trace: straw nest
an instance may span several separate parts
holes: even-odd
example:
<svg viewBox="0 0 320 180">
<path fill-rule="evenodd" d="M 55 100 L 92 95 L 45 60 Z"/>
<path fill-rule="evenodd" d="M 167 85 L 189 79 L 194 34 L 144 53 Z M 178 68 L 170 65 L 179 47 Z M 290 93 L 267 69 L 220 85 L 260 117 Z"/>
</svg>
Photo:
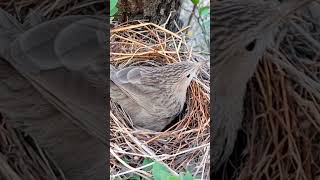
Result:
<svg viewBox="0 0 320 180">
<path fill-rule="evenodd" d="M 65 180 L 64 176 L 61 170 L 47 155 L 30 136 L 27 136 L 23 133 L 21 131 L 15 130 L 6 125 L 2 119 L 0 119 L 0 180 L 43 180 L 47 179 L 54 180 Z"/>
<path fill-rule="evenodd" d="M 177 122 L 173 123 L 172 126 L 163 132 L 155 132 L 147 130 L 136 129 L 131 123 L 128 117 L 125 113 L 116 103 L 110 102 L 111 108 L 110 114 L 111 118 L 111 136 L 110 147 L 111 155 L 110 164 L 112 177 L 121 177 L 126 179 L 134 174 L 136 174 L 147 179 L 151 177 L 150 172 L 146 172 L 141 168 L 143 160 L 147 158 L 160 162 L 164 165 L 176 176 L 178 173 L 185 172 L 187 168 L 193 175 L 202 179 L 208 179 L 209 175 L 209 124 L 210 120 L 209 115 L 209 77 L 208 70 L 202 70 L 198 77 L 192 82 L 187 92 L 186 108 L 179 117 Z M 183 34 L 184 28 L 175 33 L 155 24 L 138 21 L 117 25 L 111 29 L 110 48 L 111 64 L 123 67 L 137 65 L 155 66 L 173 63 L 181 61 L 192 61 L 206 59 L 199 53 L 195 53 L 187 45 Z"/>
</svg>

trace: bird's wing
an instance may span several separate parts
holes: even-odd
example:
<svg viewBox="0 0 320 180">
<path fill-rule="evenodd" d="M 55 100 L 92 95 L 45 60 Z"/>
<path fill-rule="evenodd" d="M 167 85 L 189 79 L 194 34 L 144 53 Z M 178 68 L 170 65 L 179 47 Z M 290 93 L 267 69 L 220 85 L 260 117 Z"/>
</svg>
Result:
<svg viewBox="0 0 320 180">
<path fill-rule="evenodd" d="M 22 130 L 35 138 L 42 148 L 45 148 L 63 170 L 67 178 L 71 180 L 88 179 L 95 177 L 100 180 L 105 179 L 105 158 L 106 145 L 97 138 L 88 133 L 96 128 L 98 132 L 105 131 L 105 122 L 100 105 L 104 105 L 104 93 L 101 92 L 106 89 L 100 79 L 102 76 L 105 81 L 105 67 L 101 67 L 97 65 L 90 66 L 85 71 L 81 70 L 77 71 L 66 68 L 54 52 L 53 43 L 57 38 L 54 38 L 53 34 L 63 34 L 63 30 L 74 21 L 82 19 L 84 17 L 71 17 L 50 22 L 32 28 L 27 32 L 21 32 L 18 28 L 20 27 L 16 19 L 0 9 L 0 19 L 5 20 L 0 22 L 0 56 L 5 57 L 5 60 L 1 58 L 0 63 L 0 110 L 7 123 Z M 85 95 L 87 94 L 95 99 L 90 102 Z M 15 43 L 10 45 L 9 41 L 18 38 Z M 28 46 L 37 47 L 26 51 Z M 95 112 L 91 112 L 94 107 L 99 107 Z M 65 45 L 68 46 L 67 39 L 65 39 Z M 60 42 L 56 41 L 55 43 L 62 44 L 62 39 Z M 83 46 L 82 51 L 87 50 Z M 79 124 L 85 128 L 79 128 Z M 97 91 L 92 92 L 93 88 Z M 12 31 L 6 31 L 12 28 Z M 78 34 L 79 37 L 84 34 Z M 72 121 L 67 116 L 71 117 Z M 11 49 L 4 49 L 7 47 Z"/>
<path fill-rule="evenodd" d="M 143 80 L 143 73 L 141 68 L 132 66 L 132 67 L 123 68 L 123 69 L 116 71 L 111 74 L 111 79 L 128 97 L 132 99 L 139 105 L 149 112 L 151 114 L 155 115 L 159 115 L 159 111 L 163 112 L 163 111 L 167 110 L 160 107 L 162 106 L 157 106 L 157 99 L 159 98 L 152 94 L 158 90 L 158 88 L 154 86 L 147 86 L 142 82 Z"/>
<path fill-rule="evenodd" d="M 105 179 L 105 155 L 107 147 L 100 141 L 96 138 L 80 128 L 62 113 L 53 106 L 24 78 L 8 63 L 1 58 L 0 65 L 0 109 L 1 115 L 9 126 L 18 128 L 26 133 L 36 139 L 40 146 L 45 149 L 48 154 L 58 165 L 62 169 L 64 174 L 68 180 L 91 179 L 93 171 L 98 180 Z"/>
<path fill-rule="evenodd" d="M 75 123 L 92 135 L 107 143 L 106 132 L 105 108 L 106 85 L 106 51 L 104 43 L 106 29 L 105 22 L 102 18 L 86 16 L 72 16 L 68 17 L 60 18 L 40 24 L 21 34 L 11 45 L 11 51 L 7 59 L 9 63 L 15 67 L 44 97 L 58 109 L 70 118 Z"/>
</svg>

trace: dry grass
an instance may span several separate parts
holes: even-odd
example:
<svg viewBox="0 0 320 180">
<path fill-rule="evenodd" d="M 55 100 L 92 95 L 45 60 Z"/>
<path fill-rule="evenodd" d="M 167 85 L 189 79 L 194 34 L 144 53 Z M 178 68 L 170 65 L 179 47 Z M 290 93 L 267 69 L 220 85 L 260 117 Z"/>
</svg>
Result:
<svg viewBox="0 0 320 180">
<path fill-rule="evenodd" d="M 53 180 L 65 180 L 64 176 L 60 168 L 47 156 L 46 152 L 42 150 L 32 138 L 24 135 L 21 131 L 15 130 L 6 125 L 3 120 L 0 120 L 0 179 L 9 180 L 44 180 L 48 179 Z"/>
<path fill-rule="evenodd" d="M 68 15 L 77 15 L 102 14 L 106 14 L 105 0 L 93 0 L 95 1 L 89 0 L 4 0 L 0 2 L 0 7 L 16 17 L 18 20 L 23 21 L 24 17 L 26 17 L 30 10 L 42 12 L 40 14 L 44 16 L 48 19 L 50 19 Z"/>
<path fill-rule="evenodd" d="M 192 82 L 191 86 L 188 90 L 187 101 L 186 100 L 187 108 L 179 117 L 179 121 L 163 132 L 154 132 L 146 130 L 137 129 L 131 126 L 130 120 L 122 110 L 115 104 L 111 100 L 111 140 L 110 145 L 111 157 L 110 161 L 112 178 L 119 177 L 126 179 L 134 174 L 150 179 L 151 174 L 142 170 L 142 162 L 144 158 L 150 158 L 156 161 L 159 161 L 169 168 L 172 173 L 176 175 L 181 172 L 185 172 L 186 168 L 190 168 L 194 176 L 204 179 L 209 179 L 209 124 L 210 120 L 209 113 L 209 79 L 209 75 L 207 71 L 203 70 L 200 76 Z M 111 63 L 118 66 L 127 66 L 141 64 L 152 66 L 173 63 L 180 61 L 195 61 L 195 59 L 205 59 L 201 55 L 193 52 L 186 44 L 183 34 L 183 29 L 175 33 L 167 30 L 155 24 L 138 21 L 134 22 L 117 25 L 111 30 L 110 45 L 110 49 Z"/>
</svg>

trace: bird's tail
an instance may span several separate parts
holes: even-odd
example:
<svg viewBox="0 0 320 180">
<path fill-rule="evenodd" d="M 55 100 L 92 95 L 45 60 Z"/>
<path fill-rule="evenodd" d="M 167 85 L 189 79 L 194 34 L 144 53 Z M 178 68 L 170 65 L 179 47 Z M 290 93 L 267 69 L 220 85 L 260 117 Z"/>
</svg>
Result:
<svg viewBox="0 0 320 180">
<path fill-rule="evenodd" d="M 13 42 L 23 31 L 22 25 L 17 21 L 17 19 L 2 9 L 0 9 L 0 57 L 6 58 L 7 56 L 8 50 L 10 46 L 11 42 Z"/>
</svg>

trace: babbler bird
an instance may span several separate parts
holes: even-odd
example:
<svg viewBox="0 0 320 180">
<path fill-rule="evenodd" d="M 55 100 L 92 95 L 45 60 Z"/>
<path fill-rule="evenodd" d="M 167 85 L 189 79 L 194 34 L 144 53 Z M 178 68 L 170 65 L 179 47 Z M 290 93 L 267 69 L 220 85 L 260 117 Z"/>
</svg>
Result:
<svg viewBox="0 0 320 180">
<path fill-rule="evenodd" d="M 13 17 L 4 11 L 0 9 L 0 54 L 1 58 L 0 67 L 0 110 L 8 124 L 21 129 L 36 139 L 63 171 L 68 180 L 102 180 L 107 179 L 106 167 L 108 159 L 106 155 L 108 150 L 108 140 L 106 136 L 106 94 L 107 73 L 106 68 L 106 47 L 104 43 L 107 37 L 105 33 L 107 30 L 105 18 L 94 16 L 68 16 L 44 22 L 36 15 L 29 16 L 29 24 L 21 24 Z"/>
<path fill-rule="evenodd" d="M 233 150 L 234 144 L 237 136 L 237 132 L 241 126 L 242 119 L 243 101 L 247 83 L 252 76 L 260 59 L 261 59 L 266 49 L 271 47 L 280 27 L 285 26 L 285 22 L 294 11 L 307 4 L 313 0 L 288 0 L 281 3 L 273 1 L 255 0 L 226 0 L 222 1 L 215 1 L 212 6 L 213 36 L 213 52 L 213 94 L 214 98 L 213 103 L 213 122 L 212 120 L 213 132 L 211 133 L 212 159 L 212 170 L 217 170 L 223 162 L 228 159 Z"/>
<path fill-rule="evenodd" d="M 156 131 L 162 131 L 173 119 L 176 116 L 182 111 L 186 98 L 187 89 L 197 72 L 204 63 L 205 61 L 196 63 L 192 62 L 184 61 L 159 67 L 135 66 L 127 67 L 119 70 L 111 65 L 110 70 L 110 96 L 112 100 L 120 105 L 129 115 L 134 125 Z"/>
</svg>

